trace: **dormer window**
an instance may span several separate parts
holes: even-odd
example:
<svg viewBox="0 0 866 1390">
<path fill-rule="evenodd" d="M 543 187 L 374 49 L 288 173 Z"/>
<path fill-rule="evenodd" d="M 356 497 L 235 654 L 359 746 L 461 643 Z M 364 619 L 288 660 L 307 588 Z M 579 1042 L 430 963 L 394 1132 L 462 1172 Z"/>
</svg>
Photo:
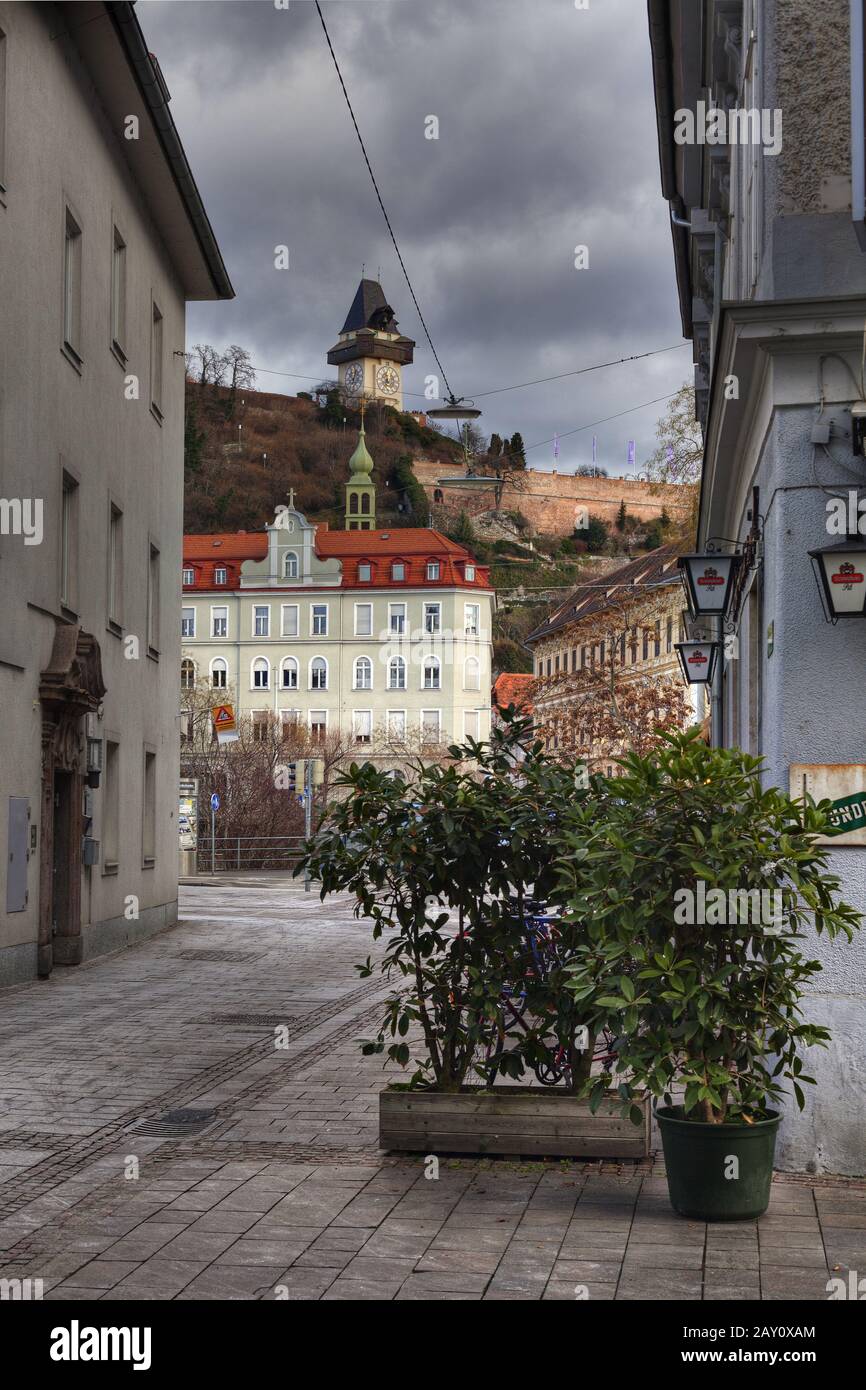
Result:
<svg viewBox="0 0 866 1390">
<path fill-rule="evenodd" d="M 182 573 L 182 582 L 185 586 L 194 584 L 195 580 L 195 574 L 193 568 L 183 568 Z"/>
<path fill-rule="evenodd" d="M 299 572 L 299 562 L 297 553 L 293 551 L 287 551 L 284 558 L 284 577 L 288 579 L 297 579 Z"/>
<path fill-rule="evenodd" d="M 214 583 L 219 586 L 227 584 L 227 571 L 225 567 L 221 566 L 216 566 L 214 572 Z"/>
<path fill-rule="evenodd" d="M 476 568 L 474 564 L 465 564 L 465 578 L 467 582 L 474 582 L 476 575 Z"/>
<path fill-rule="evenodd" d="M 406 569 L 405 562 L 401 560 L 393 560 L 391 567 L 391 578 L 393 582 L 404 582 L 406 577 Z"/>
<path fill-rule="evenodd" d="M 433 559 L 427 561 L 426 570 L 426 577 L 428 581 L 437 581 L 440 579 L 441 569 L 440 563 L 438 559 Z"/>
<path fill-rule="evenodd" d="M 358 564 L 358 581 L 362 583 L 369 583 L 372 579 L 372 564 L 368 561 L 360 561 Z"/>
</svg>

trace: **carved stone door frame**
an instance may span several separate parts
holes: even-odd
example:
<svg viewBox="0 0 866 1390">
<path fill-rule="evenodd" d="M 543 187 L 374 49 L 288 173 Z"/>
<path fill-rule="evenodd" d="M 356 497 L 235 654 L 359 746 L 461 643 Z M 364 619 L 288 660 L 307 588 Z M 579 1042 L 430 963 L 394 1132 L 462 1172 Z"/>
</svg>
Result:
<svg viewBox="0 0 866 1390">
<path fill-rule="evenodd" d="M 102 679 L 100 651 L 97 639 L 76 624 L 57 622 L 50 662 L 40 676 L 39 695 L 42 708 L 41 819 L 40 852 L 40 898 L 37 946 L 37 974 L 46 978 L 55 963 L 76 964 L 81 961 L 81 850 L 84 773 L 82 768 L 83 716 L 98 710 L 106 690 Z M 60 862 L 55 863 L 55 773 L 69 773 L 69 787 L 59 810 L 66 817 Z M 54 937 L 55 896 L 59 891 L 67 894 L 61 932 Z"/>
</svg>

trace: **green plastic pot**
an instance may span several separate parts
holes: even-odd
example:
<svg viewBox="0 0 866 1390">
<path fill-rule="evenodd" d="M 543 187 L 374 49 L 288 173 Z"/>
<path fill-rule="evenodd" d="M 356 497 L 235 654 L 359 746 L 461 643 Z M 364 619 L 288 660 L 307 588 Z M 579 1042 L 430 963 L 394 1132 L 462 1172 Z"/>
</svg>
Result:
<svg viewBox="0 0 866 1390">
<path fill-rule="evenodd" d="M 753 1219 L 763 1214 L 769 1203 L 776 1135 L 781 1116 L 776 1112 L 769 1112 L 769 1118 L 751 1124 L 735 1123 L 717 1125 L 684 1118 L 682 1107 L 657 1107 L 655 1112 L 661 1133 L 670 1199 L 673 1208 L 684 1217 L 706 1221 L 729 1221 Z"/>
</svg>

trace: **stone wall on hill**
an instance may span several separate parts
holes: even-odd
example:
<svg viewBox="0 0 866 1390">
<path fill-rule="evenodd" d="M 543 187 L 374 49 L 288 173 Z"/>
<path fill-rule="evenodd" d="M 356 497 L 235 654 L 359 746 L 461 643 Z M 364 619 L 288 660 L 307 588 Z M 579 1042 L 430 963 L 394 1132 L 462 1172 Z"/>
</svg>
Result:
<svg viewBox="0 0 866 1390">
<path fill-rule="evenodd" d="M 438 486 L 441 478 L 461 478 L 464 472 L 462 465 L 417 458 L 412 462 L 415 475 L 430 500 L 434 520 L 454 516 L 462 510 L 472 516 L 496 507 L 501 511 L 523 513 L 534 532 L 559 536 L 571 536 L 583 511 L 614 524 L 623 500 L 629 515 L 647 521 L 658 517 L 665 508 L 673 521 L 688 516 L 691 506 L 687 492 L 680 485 L 639 482 L 618 478 L 591 478 L 529 468 L 506 474 L 500 489 Z"/>
</svg>

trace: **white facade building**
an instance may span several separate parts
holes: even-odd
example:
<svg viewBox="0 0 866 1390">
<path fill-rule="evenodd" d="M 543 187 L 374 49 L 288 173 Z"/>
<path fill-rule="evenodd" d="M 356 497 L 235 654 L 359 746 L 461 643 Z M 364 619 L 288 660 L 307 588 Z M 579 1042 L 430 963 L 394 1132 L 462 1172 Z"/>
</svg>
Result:
<svg viewBox="0 0 866 1390">
<path fill-rule="evenodd" d="M 4 598 L 0 637 L 0 702 L 3 712 L 0 772 L 0 984 L 14 983 L 117 947 L 174 922 L 177 908 L 177 795 L 179 646 L 176 636 L 182 525 L 185 300 L 231 297 L 232 289 L 169 112 L 167 91 L 129 4 L 76 3 L 53 5 L 0 3 L 0 581 Z"/>
</svg>

